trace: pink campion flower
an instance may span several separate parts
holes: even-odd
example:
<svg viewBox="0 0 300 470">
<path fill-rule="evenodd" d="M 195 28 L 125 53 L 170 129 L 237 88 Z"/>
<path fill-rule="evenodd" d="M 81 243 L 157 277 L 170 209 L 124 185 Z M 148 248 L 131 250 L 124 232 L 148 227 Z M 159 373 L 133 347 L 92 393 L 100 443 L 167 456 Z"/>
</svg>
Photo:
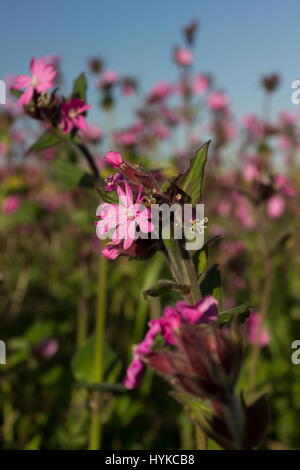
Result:
<svg viewBox="0 0 300 470">
<path fill-rule="evenodd" d="M 179 47 L 176 47 L 175 50 L 174 57 L 177 64 L 177 65 L 185 67 L 191 65 L 193 61 L 193 56 L 192 52 L 188 49 Z"/>
<path fill-rule="evenodd" d="M 285 207 L 285 202 L 284 198 L 280 195 L 273 195 L 267 202 L 267 206 L 266 211 L 267 209 L 267 214 L 271 219 L 275 219 L 280 217 L 284 211 Z"/>
<path fill-rule="evenodd" d="M 89 142 L 94 143 L 98 142 L 102 137 L 102 131 L 100 127 L 94 124 L 90 124 L 92 125 L 87 125 L 86 129 L 81 131 L 80 132 L 80 136 L 85 140 Z"/>
<path fill-rule="evenodd" d="M 113 85 L 115 85 L 119 78 L 117 73 L 111 70 L 106 70 L 101 74 L 101 78 L 99 83 L 100 87 L 110 87 Z"/>
<path fill-rule="evenodd" d="M 116 144 L 116 145 L 121 146 L 132 146 L 136 144 L 137 142 L 137 137 L 136 133 L 130 130 L 126 131 L 118 131 L 114 133 L 113 137 Z"/>
<path fill-rule="evenodd" d="M 97 216 L 101 218 L 101 220 L 97 222 L 97 234 L 99 238 L 102 238 L 106 233 L 112 229 L 115 229 L 112 235 L 112 242 L 117 245 L 123 242 L 123 246 L 124 250 L 128 249 L 133 243 L 136 238 L 136 228 L 139 227 L 140 232 L 147 233 L 152 232 L 155 228 L 151 221 L 149 221 L 150 213 L 149 209 L 141 205 L 142 201 L 141 192 L 141 186 L 135 203 L 134 204 L 132 191 L 128 183 L 125 181 L 125 193 L 119 184 L 117 190 L 119 197 L 120 204 L 102 204 L 99 211 L 97 211 Z"/>
<path fill-rule="evenodd" d="M 156 84 L 152 89 L 149 94 L 149 100 L 150 102 L 154 102 L 161 101 L 167 98 L 168 98 L 172 91 L 172 87 L 166 82 L 165 81 L 161 81 Z"/>
<path fill-rule="evenodd" d="M 31 100 L 33 96 L 35 90 L 39 93 L 44 92 L 53 87 L 53 82 L 57 72 L 50 64 L 47 64 L 45 58 L 38 59 L 35 57 L 31 60 L 30 67 L 31 76 L 25 75 L 21 75 L 17 76 L 16 81 L 14 85 L 15 88 L 20 89 L 26 88 L 26 90 L 18 100 L 19 104 L 23 106 L 27 105 Z"/>
<path fill-rule="evenodd" d="M 259 178 L 260 174 L 259 170 L 256 164 L 252 162 L 248 162 L 243 170 L 243 175 L 246 181 L 247 181 L 251 182 L 256 180 Z"/>
<path fill-rule="evenodd" d="M 292 113 L 288 111 L 284 111 L 280 113 L 279 118 L 282 124 L 286 126 L 289 126 L 294 124 L 295 122 L 296 116 Z"/>
<path fill-rule="evenodd" d="M 247 130 L 250 135 L 256 138 L 261 138 L 264 132 L 264 127 L 263 125 L 254 114 L 247 114 L 242 118 L 241 122 L 243 127 Z"/>
<path fill-rule="evenodd" d="M 278 139 L 278 144 L 279 148 L 283 150 L 288 150 L 292 148 L 293 142 L 290 136 L 286 135 L 280 135 Z"/>
<path fill-rule="evenodd" d="M 124 162 L 120 153 L 113 151 L 108 151 L 105 157 L 105 161 L 113 167 L 115 168 L 119 168 Z"/>
<path fill-rule="evenodd" d="M 180 328 L 184 323 L 195 324 L 204 324 L 211 323 L 217 320 L 218 314 L 218 302 L 213 296 L 209 295 L 204 297 L 194 306 L 188 304 L 184 301 L 177 302 L 175 306 L 169 306 L 164 309 L 163 316 L 149 322 L 149 329 L 143 340 L 139 344 L 134 347 L 133 360 L 128 369 L 124 382 L 125 387 L 131 389 L 138 386 L 145 371 L 144 360 L 151 356 L 156 338 L 160 335 L 168 346 L 178 346 L 178 341 L 177 337 L 180 332 Z"/>
<path fill-rule="evenodd" d="M 111 260 L 113 260 L 120 256 L 120 252 L 116 246 L 114 245 L 107 245 L 101 250 L 102 255 Z"/>
<path fill-rule="evenodd" d="M 104 182 L 105 186 L 105 190 L 109 192 L 112 191 L 116 191 L 118 185 L 123 178 L 123 176 L 121 173 L 117 173 L 114 175 L 109 175 L 109 176 L 105 178 Z"/>
<path fill-rule="evenodd" d="M 6 197 L 3 203 L 3 213 L 8 215 L 11 214 L 15 213 L 19 208 L 21 203 L 21 200 L 19 196 L 15 195 L 10 195 Z"/>
<path fill-rule="evenodd" d="M 194 80 L 193 85 L 192 83 L 192 88 L 195 94 L 200 95 L 204 94 L 207 90 L 209 88 L 210 82 L 209 78 L 205 75 L 203 74 L 199 74 Z"/>
<path fill-rule="evenodd" d="M 295 190 L 290 182 L 285 176 L 281 174 L 277 174 L 276 176 L 275 174 L 274 180 L 276 187 L 285 195 L 289 197 L 293 197 L 295 194 Z"/>
<path fill-rule="evenodd" d="M 145 365 L 143 361 L 138 357 L 135 357 L 129 366 L 127 370 L 126 376 L 124 380 L 124 386 L 128 389 L 130 390 L 136 388 L 140 383 L 143 376 L 145 372 Z"/>
<path fill-rule="evenodd" d="M 194 324 L 197 323 L 210 323 L 217 320 L 218 314 L 218 303 L 216 299 L 211 295 L 207 295 L 200 300 L 195 306 L 188 305 L 185 301 L 181 301 L 176 304 L 176 309 L 180 312 L 182 317 L 190 323 Z"/>
<path fill-rule="evenodd" d="M 228 106 L 229 102 L 228 97 L 225 93 L 221 92 L 213 92 L 208 96 L 207 103 L 208 107 L 213 111 L 221 110 L 226 108 Z"/>
<path fill-rule="evenodd" d="M 153 125 L 153 129 L 155 136 L 157 138 L 162 140 L 167 139 L 170 137 L 170 130 L 166 125 L 158 123 L 156 123 Z"/>
<path fill-rule="evenodd" d="M 261 328 L 261 316 L 258 312 L 253 312 L 249 317 L 247 320 L 246 324 L 247 332 L 247 336 L 249 343 L 253 345 L 254 344 L 258 341 L 261 345 L 262 346 L 267 346 L 270 342 L 270 336 L 267 328 Z"/>
<path fill-rule="evenodd" d="M 83 115 L 83 113 L 92 108 L 91 106 L 86 104 L 85 102 L 78 98 L 71 98 L 70 100 L 62 104 L 61 109 L 61 116 L 60 127 L 64 133 L 69 133 L 75 128 L 85 131 L 87 130 L 87 124 Z"/>
</svg>

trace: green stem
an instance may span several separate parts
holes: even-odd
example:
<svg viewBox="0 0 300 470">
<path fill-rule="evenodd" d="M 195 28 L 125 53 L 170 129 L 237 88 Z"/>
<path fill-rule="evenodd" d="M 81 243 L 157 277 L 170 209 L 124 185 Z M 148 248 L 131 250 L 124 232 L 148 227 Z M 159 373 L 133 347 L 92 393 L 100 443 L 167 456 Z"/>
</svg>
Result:
<svg viewBox="0 0 300 470">
<path fill-rule="evenodd" d="M 107 259 L 103 256 L 101 256 L 99 262 L 98 285 L 98 293 L 96 313 L 95 324 L 95 339 L 94 362 L 94 383 L 100 383 L 103 381 L 104 371 L 104 336 L 105 324 L 106 302 L 106 291 L 107 269 Z M 100 391 L 94 391 L 92 397 L 92 411 L 90 431 L 90 435 L 89 450 L 99 450 L 101 446 L 102 431 L 100 415 L 100 408 L 101 402 Z"/>
</svg>

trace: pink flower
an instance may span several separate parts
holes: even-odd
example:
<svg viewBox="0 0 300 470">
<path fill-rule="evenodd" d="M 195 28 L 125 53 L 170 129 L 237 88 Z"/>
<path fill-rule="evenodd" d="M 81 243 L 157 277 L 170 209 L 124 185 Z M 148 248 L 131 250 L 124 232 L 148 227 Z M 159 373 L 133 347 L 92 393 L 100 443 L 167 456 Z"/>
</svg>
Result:
<svg viewBox="0 0 300 470">
<path fill-rule="evenodd" d="M 250 344 L 254 344 L 258 341 L 262 346 L 265 346 L 269 344 L 270 340 L 269 331 L 265 328 L 260 329 L 261 327 L 261 316 L 260 314 L 255 312 L 250 315 L 246 323 L 247 329 L 247 334 L 248 340 Z"/>
<path fill-rule="evenodd" d="M 71 98 L 70 100 L 62 104 L 61 109 L 61 117 L 60 126 L 63 132 L 67 133 L 71 132 L 73 128 L 77 128 L 86 131 L 87 129 L 87 125 L 84 117 L 82 114 L 87 110 L 91 109 L 91 106 L 86 104 L 85 102 L 78 98 Z"/>
<path fill-rule="evenodd" d="M 111 70 L 107 70 L 103 72 L 101 76 L 100 85 L 101 87 L 105 87 L 109 86 L 109 87 L 113 85 L 117 82 L 118 78 L 118 77 L 117 73 Z"/>
<path fill-rule="evenodd" d="M 16 78 L 15 88 L 20 89 L 26 88 L 26 90 L 18 100 L 19 104 L 23 106 L 27 105 L 31 100 L 33 96 L 35 90 L 39 93 L 44 92 L 53 87 L 53 81 L 57 73 L 52 66 L 46 63 L 45 58 L 38 59 L 35 57 L 31 60 L 30 67 L 30 71 L 32 76 L 25 75 L 21 75 Z"/>
<path fill-rule="evenodd" d="M 131 389 L 138 386 L 145 370 L 144 359 L 151 357 L 157 336 L 160 335 L 165 341 L 166 345 L 173 346 L 178 346 L 178 341 L 177 337 L 180 332 L 180 327 L 184 322 L 193 324 L 200 323 L 210 323 L 216 321 L 218 316 L 218 302 L 213 296 L 209 295 L 204 297 L 194 306 L 189 305 L 184 301 L 177 302 L 175 306 L 170 306 L 165 308 L 162 317 L 153 320 L 149 322 L 149 329 L 143 341 L 134 348 L 134 358 L 128 369 L 124 383 L 125 387 Z"/>
<path fill-rule="evenodd" d="M 207 100 L 208 107 L 213 111 L 215 111 L 223 109 L 227 107 L 228 103 L 228 97 L 225 93 L 221 92 L 214 92 L 209 95 L 209 96 Z"/>
<path fill-rule="evenodd" d="M 254 137 L 259 138 L 263 135 L 264 129 L 263 125 L 262 124 L 255 115 L 249 114 L 243 117 L 241 121 L 242 122 L 242 126 Z"/>
<path fill-rule="evenodd" d="M 143 341 L 137 345 L 134 351 L 135 356 L 136 355 L 146 355 L 150 353 L 152 348 L 154 344 L 155 339 L 157 336 L 161 331 L 161 327 L 160 320 L 156 319 L 149 322 L 150 327 Z"/>
<path fill-rule="evenodd" d="M 172 89 L 170 85 L 166 82 L 162 81 L 156 84 L 151 91 L 149 95 L 149 101 L 151 102 L 155 102 L 163 100 L 167 98 L 171 93 Z"/>
<path fill-rule="evenodd" d="M 119 197 L 120 204 L 102 204 L 100 207 L 100 211 L 97 211 L 97 216 L 101 218 L 101 220 L 97 222 L 97 234 L 100 239 L 110 230 L 115 229 L 114 233 L 112 235 L 112 240 L 115 245 L 120 244 L 124 239 L 123 247 L 126 251 L 132 244 L 136 237 L 136 228 L 139 227 L 140 232 L 147 233 L 154 230 L 154 225 L 149 221 L 150 211 L 145 207 L 141 206 L 141 187 L 135 203 L 133 201 L 133 197 L 131 189 L 128 183 L 125 181 L 125 193 L 119 184 L 117 190 Z"/>
<path fill-rule="evenodd" d="M 289 180 L 283 175 L 281 174 L 277 174 L 274 179 L 275 184 L 280 191 L 282 191 L 282 193 L 289 197 L 293 197 L 295 195 L 295 191 Z"/>
<path fill-rule="evenodd" d="M 102 250 L 102 255 L 111 260 L 113 260 L 117 258 L 120 254 L 119 250 L 118 249 L 115 245 L 106 245 Z"/>
<path fill-rule="evenodd" d="M 182 48 L 179 47 L 175 48 L 175 53 L 174 58 L 175 56 L 175 62 L 180 66 L 188 66 L 192 64 L 193 60 L 193 56 L 191 51 L 185 48 Z"/>
<path fill-rule="evenodd" d="M 47 338 L 43 340 L 36 346 L 35 351 L 37 355 L 44 359 L 49 359 L 54 356 L 57 353 L 59 346 L 58 340 L 50 338 Z"/>
<path fill-rule="evenodd" d="M 267 205 L 267 214 L 271 219 L 275 219 L 280 217 L 284 211 L 285 207 L 285 201 L 283 197 L 279 195 L 274 195 L 268 200 Z"/>
<path fill-rule="evenodd" d="M 137 387 L 140 383 L 145 371 L 145 365 L 141 359 L 137 357 L 136 357 L 131 363 L 127 370 L 126 376 L 124 380 L 124 386 L 128 389 L 132 389 Z"/>
<path fill-rule="evenodd" d="M 120 153 L 113 151 L 108 151 L 105 157 L 105 161 L 113 167 L 115 168 L 119 168 L 124 162 L 120 154 Z"/>
<path fill-rule="evenodd" d="M 170 134 L 170 130 L 169 129 L 166 125 L 157 123 L 156 122 L 153 126 L 153 130 L 155 135 L 158 139 L 165 139 L 169 138 Z"/>
<path fill-rule="evenodd" d="M 207 90 L 209 86 L 210 82 L 208 77 L 206 75 L 200 74 L 195 79 L 192 86 L 193 88 L 194 93 L 200 95 L 204 94 Z"/>
<path fill-rule="evenodd" d="M 218 302 L 213 296 L 209 295 L 204 297 L 194 306 L 188 305 L 185 301 L 181 301 L 176 304 L 177 311 L 180 311 L 182 317 L 190 323 L 210 323 L 217 320 L 218 312 Z"/>
<path fill-rule="evenodd" d="M 246 165 L 244 170 L 243 171 L 243 175 L 245 179 L 246 180 L 250 182 L 254 181 L 258 179 L 260 175 L 259 170 L 256 164 L 251 162 Z"/>
<path fill-rule="evenodd" d="M 81 137 L 85 140 L 90 142 L 94 143 L 100 140 L 102 136 L 102 132 L 100 127 L 96 125 L 87 125 L 86 129 L 80 132 Z"/>
<path fill-rule="evenodd" d="M 0 157 L 4 156 L 5 155 L 7 150 L 7 146 L 6 143 L 2 142 L 0 142 Z"/>
<path fill-rule="evenodd" d="M 12 214 L 16 212 L 19 208 L 21 203 L 20 197 L 16 195 L 10 195 L 8 196 L 7 196 L 3 203 L 3 210 L 4 214 Z"/>
<path fill-rule="evenodd" d="M 112 191 L 116 191 L 118 185 L 123 178 L 123 176 L 121 173 L 117 173 L 114 175 L 109 175 L 109 176 L 105 178 L 104 182 L 105 184 L 105 190 L 109 192 Z"/>
</svg>

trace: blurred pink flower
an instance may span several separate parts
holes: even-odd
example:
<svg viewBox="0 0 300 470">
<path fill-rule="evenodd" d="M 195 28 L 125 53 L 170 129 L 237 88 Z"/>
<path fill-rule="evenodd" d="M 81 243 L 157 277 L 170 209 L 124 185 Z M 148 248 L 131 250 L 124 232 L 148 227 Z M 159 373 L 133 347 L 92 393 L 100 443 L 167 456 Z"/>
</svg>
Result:
<svg viewBox="0 0 300 470">
<path fill-rule="evenodd" d="M 3 203 L 3 210 L 4 214 L 12 214 L 16 212 L 19 208 L 21 203 L 21 200 L 19 196 L 15 195 L 10 195 L 6 197 Z"/>
<path fill-rule="evenodd" d="M 280 135 L 278 139 L 278 146 L 283 150 L 289 150 L 292 146 L 293 143 L 291 137 L 287 135 Z"/>
<path fill-rule="evenodd" d="M 162 124 L 156 123 L 153 125 L 153 129 L 155 136 L 159 139 L 168 139 L 170 136 L 170 132 L 169 128 L 166 125 Z"/>
<path fill-rule="evenodd" d="M 205 93 L 209 87 L 210 82 L 209 78 L 205 75 L 203 74 L 199 74 L 194 80 L 192 87 L 195 94 L 201 95 Z"/>
<path fill-rule="evenodd" d="M 101 139 L 102 135 L 102 131 L 100 127 L 94 124 L 88 124 L 85 130 L 81 130 L 80 132 L 80 136 L 85 140 L 92 143 L 96 143 L 97 142 Z"/>
<path fill-rule="evenodd" d="M 167 82 L 161 81 L 156 84 L 152 89 L 149 94 L 149 101 L 151 102 L 155 102 L 160 101 L 165 99 L 171 94 L 172 90 L 172 88 Z"/>
<path fill-rule="evenodd" d="M 284 211 L 285 207 L 285 201 L 283 197 L 279 195 L 273 195 L 267 202 L 267 214 L 271 219 L 275 219 L 280 217 Z"/>
<path fill-rule="evenodd" d="M 262 124 L 255 115 L 251 114 L 248 114 L 243 117 L 241 121 L 243 126 L 251 135 L 252 136 L 256 138 L 260 138 L 263 135 L 264 129 Z"/>
<path fill-rule="evenodd" d="M 247 335 L 249 343 L 253 345 L 254 344 L 258 341 L 262 346 L 267 346 L 270 342 L 270 337 L 267 328 L 262 328 L 260 331 L 261 325 L 261 316 L 259 313 L 253 312 L 249 317 L 247 320 L 246 324 L 247 330 Z M 259 334 L 259 339 L 258 337 Z"/>
<path fill-rule="evenodd" d="M 4 156 L 5 155 L 7 150 L 7 146 L 6 143 L 2 142 L 0 142 L 0 157 Z"/>
<path fill-rule="evenodd" d="M 4 199 L 3 206 L 3 210 L 4 214 L 12 214 L 18 210 L 21 204 L 21 200 L 20 197 L 14 194 L 10 194 L 12 195 L 8 196 Z"/>
<path fill-rule="evenodd" d="M 115 84 L 118 80 L 118 74 L 115 72 L 111 70 L 105 70 L 101 75 L 100 82 L 100 86 L 111 86 Z"/>
<path fill-rule="evenodd" d="M 26 88 L 26 90 L 19 99 L 19 104 L 23 106 L 28 104 L 31 100 L 35 89 L 39 93 L 44 92 L 53 87 L 53 81 L 57 73 L 51 65 L 47 64 L 45 58 L 38 59 L 35 57 L 31 60 L 30 67 L 30 71 L 33 76 L 23 75 L 19 75 L 16 79 L 14 86 L 15 88 L 20 89 Z"/>
<path fill-rule="evenodd" d="M 78 98 L 71 98 L 70 100 L 62 104 L 61 109 L 61 116 L 60 127 L 64 133 L 69 133 L 75 128 L 85 131 L 87 130 L 87 124 L 83 115 L 83 113 L 91 108 L 91 106 L 86 104 L 85 102 Z"/>
<path fill-rule="evenodd" d="M 35 353 L 40 357 L 44 359 L 49 359 L 54 356 L 57 352 L 58 350 L 59 344 L 57 340 L 52 338 L 47 338 L 43 340 L 35 347 Z"/>
<path fill-rule="evenodd" d="M 250 182 L 251 182 L 258 179 L 260 175 L 259 170 L 256 164 L 252 162 L 251 162 L 247 164 L 246 165 L 243 171 L 243 175 L 245 179 L 246 180 Z"/>
<path fill-rule="evenodd" d="M 208 97 L 207 102 L 208 106 L 211 110 L 215 111 L 223 109 L 227 107 L 229 102 L 228 97 L 225 93 L 221 92 L 212 92 Z"/>
<path fill-rule="evenodd" d="M 120 153 L 113 151 L 108 151 L 105 157 L 105 161 L 113 167 L 115 168 L 119 168 L 124 162 Z"/>
<path fill-rule="evenodd" d="M 282 191 L 283 194 L 289 197 L 293 197 L 295 195 L 295 191 L 291 183 L 285 176 L 281 174 L 277 174 L 276 176 L 275 174 L 274 180 L 275 184 L 278 189 L 278 190 Z"/>
<path fill-rule="evenodd" d="M 175 62 L 180 66 L 187 66 L 191 65 L 193 61 L 193 57 L 192 52 L 188 49 L 180 47 L 176 47 L 175 50 L 174 59 L 175 57 Z"/>
</svg>

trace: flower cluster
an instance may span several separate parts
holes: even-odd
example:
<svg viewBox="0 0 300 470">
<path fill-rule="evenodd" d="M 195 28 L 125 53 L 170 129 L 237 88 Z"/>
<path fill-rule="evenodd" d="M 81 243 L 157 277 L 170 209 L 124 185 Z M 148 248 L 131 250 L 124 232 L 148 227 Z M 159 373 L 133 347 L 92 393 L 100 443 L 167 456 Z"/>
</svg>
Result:
<svg viewBox="0 0 300 470">
<path fill-rule="evenodd" d="M 88 131 L 88 128 L 85 119 L 85 114 L 91 107 L 78 97 L 72 96 L 68 99 L 58 97 L 55 89 L 50 95 L 49 91 L 54 87 L 55 78 L 58 74 L 58 72 L 49 61 L 43 57 L 39 59 L 35 57 L 31 60 L 30 67 L 30 71 L 31 75 L 18 75 L 11 87 L 17 90 L 22 90 L 18 103 L 26 108 L 26 111 L 33 117 L 53 126 L 56 129 L 60 129 L 63 133 L 67 134 L 74 130 Z"/>
</svg>

